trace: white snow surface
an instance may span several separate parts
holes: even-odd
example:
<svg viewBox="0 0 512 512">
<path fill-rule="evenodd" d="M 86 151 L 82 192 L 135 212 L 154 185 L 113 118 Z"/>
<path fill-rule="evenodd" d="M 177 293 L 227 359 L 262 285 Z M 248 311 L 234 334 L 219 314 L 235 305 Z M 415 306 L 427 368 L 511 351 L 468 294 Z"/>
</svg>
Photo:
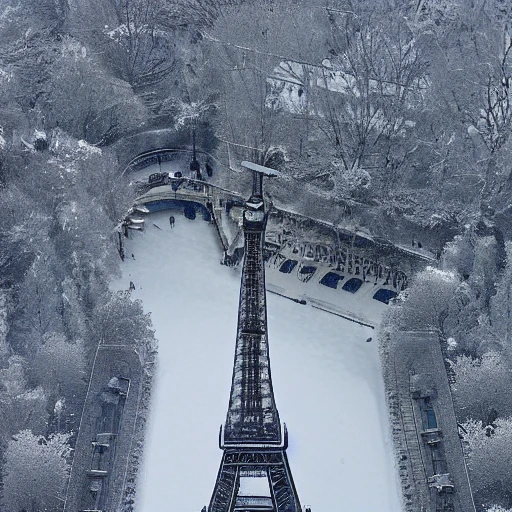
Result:
<svg viewBox="0 0 512 512">
<path fill-rule="evenodd" d="M 169 211 L 146 216 L 146 231 L 130 233 L 121 277 L 111 284 L 114 289 L 128 289 L 131 280 L 135 283 L 134 297 L 142 300 L 146 311 L 150 311 L 160 345 L 143 463 L 138 480 L 138 512 L 198 512 L 209 502 L 220 464 L 222 453 L 218 446 L 219 426 L 225 422 L 230 390 L 236 331 L 240 270 L 220 265 L 221 252 L 214 227 L 199 218 L 192 222 L 175 213 L 176 225 L 172 230 L 168 221 Z M 281 420 L 287 424 L 289 435 L 288 455 L 292 473 L 302 505 L 311 506 L 313 512 L 398 512 L 402 510 L 398 478 L 395 467 L 377 347 L 375 331 L 326 312 L 269 293 L 267 302 L 270 356 L 275 397 Z M 365 342 L 372 335 L 374 342 Z"/>
<path fill-rule="evenodd" d="M 242 496 L 270 497 L 271 496 L 269 484 L 267 477 L 252 477 L 240 476 L 240 482 L 239 495 Z"/>
</svg>

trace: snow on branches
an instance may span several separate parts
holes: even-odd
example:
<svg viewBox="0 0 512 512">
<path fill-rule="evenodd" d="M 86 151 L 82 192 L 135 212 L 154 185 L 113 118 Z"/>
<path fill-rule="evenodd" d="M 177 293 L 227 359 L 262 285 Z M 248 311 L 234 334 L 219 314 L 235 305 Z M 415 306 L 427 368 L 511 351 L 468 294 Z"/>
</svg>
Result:
<svg viewBox="0 0 512 512">
<path fill-rule="evenodd" d="M 206 100 L 202 100 L 195 102 L 185 102 L 180 99 L 169 97 L 162 104 L 160 111 L 163 114 L 169 114 L 173 116 L 174 124 L 174 128 L 177 130 L 187 126 L 196 126 L 203 116 L 211 110 L 217 108 L 217 105 Z"/>
<path fill-rule="evenodd" d="M 499 499 L 499 488 L 504 490 L 512 488 L 512 474 L 510 470 L 512 463 L 512 452 L 510 448 L 512 441 L 512 418 L 499 418 L 491 425 L 486 425 L 480 421 L 470 420 L 462 424 L 464 434 L 463 438 L 465 443 L 473 490 L 476 497 L 484 497 L 495 502 Z"/>
<path fill-rule="evenodd" d="M 9 441 L 5 455 L 5 462 L 3 468 L 3 498 L 2 503 L 5 510 L 57 510 L 61 508 L 65 487 L 70 467 L 68 460 L 72 450 L 68 444 L 71 434 L 54 434 L 47 437 L 34 435 L 30 430 L 23 430 L 17 434 Z"/>
</svg>

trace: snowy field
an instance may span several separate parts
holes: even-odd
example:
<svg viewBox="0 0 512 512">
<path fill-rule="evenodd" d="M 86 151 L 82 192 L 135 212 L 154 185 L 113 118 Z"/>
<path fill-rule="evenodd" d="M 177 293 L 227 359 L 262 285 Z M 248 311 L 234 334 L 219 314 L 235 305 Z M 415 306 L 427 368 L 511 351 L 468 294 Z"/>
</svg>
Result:
<svg viewBox="0 0 512 512">
<path fill-rule="evenodd" d="M 221 254 L 213 226 L 199 219 L 191 222 L 178 213 L 174 229 L 169 228 L 168 213 L 162 212 L 146 217 L 146 232 L 130 232 L 122 276 L 111 285 L 118 289 L 128 289 L 130 280 L 135 283 L 134 297 L 142 300 L 146 311 L 150 311 L 159 344 L 159 352 L 150 422 L 147 434 L 144 462 L 140 475 L 138 512 L 198 512 L 209 502 L 223 453 L 218 447 L 219 426 L 224 423 L 228 405 L 235 341 L 240 274 L 239 270 L 219 265 Z M 366 343 L 368 337 L 376 338 L 375 331 L 309 306 L 303 306 L 273 294 L 268 294 L 269 339 L 274 391 L 281 419 L 287 424 L 289 435 L 288 457 L 301 503 L 312 507 L 312 512 L 401 512 L 401 504 L 398 480 L 394 464 L 376 342 Z"/>
</svg>

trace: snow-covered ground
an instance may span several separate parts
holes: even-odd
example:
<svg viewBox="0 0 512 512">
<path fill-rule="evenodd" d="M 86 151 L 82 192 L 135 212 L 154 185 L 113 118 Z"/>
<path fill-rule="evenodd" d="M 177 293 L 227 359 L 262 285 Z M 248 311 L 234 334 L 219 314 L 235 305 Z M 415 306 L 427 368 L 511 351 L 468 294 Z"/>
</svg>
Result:
<svg viewBox="0 0 512 512">
<path fill-rule="evenodd" d="M 289 275 L 279 271 L 279 266 L 283 261 L 272 258 L 266 270 L 266 282 L 268 291 L 299 300 L 303 299 L 309 304 L 320 309 L 326 310 L 369 326 L 378 326 L 383 312 L 387 306 L 383 303 L 372 298 L 376 291 L 383 287 L 384 279 L 379 279 L 375 285 L 373 278 L 368 282 L 364 282 L 355 295 L 342 289 L 343 285 L 352 277 L 361 278 L 361 275 L 357 276 L 343 272 L 337 273 L 343 276 L 336 289 L 321 285 L 320 282 L 323 277 L 334 269 L 312 261 L 303 263 L 312 266 L 316 269 L 311 279 L 306 282 L 300 281 L 298 277 L 299 263 Z M 387 289 L 391 289 L 390 285 L 386 287 Z"/>
<path fill-rule="evenodd" d="M 227 413 L 235 340 L 240 275 L 239 270 L 219 265 L 221 254 L 213 225 L 198 219 L 192 222 L 177 214 L 174 230 L 169 227 L 168 213 L 162 212 L 147 217 L 145 233 L 133 233 L 127 245 L 122 277 L 113 283 L 113 288 L 128 289 L 130 280 L 135 283 L 134 297 L 141 299 L 146 310 L 151 312 L 159 344 L 159 351 L 151 416 L 147 434 L 144 462 L 139 479 L 139 512 L 198 512 L 209 502 L 223 453 L 218 447 L 218 433 Z M 273 294 L 268 294 L 269 340 L 274 389 L 281 420 L 287 423 L 289 434 L 288 456 L 301 504 L 311 506 L 314 512 L 399 512 L 401 508 L 400 492 L 393 457 L 376 342 L 367 343 L 365 339 L 376 334 L 373 330 L 320 310 L 298 304 Z"/>
</svg>

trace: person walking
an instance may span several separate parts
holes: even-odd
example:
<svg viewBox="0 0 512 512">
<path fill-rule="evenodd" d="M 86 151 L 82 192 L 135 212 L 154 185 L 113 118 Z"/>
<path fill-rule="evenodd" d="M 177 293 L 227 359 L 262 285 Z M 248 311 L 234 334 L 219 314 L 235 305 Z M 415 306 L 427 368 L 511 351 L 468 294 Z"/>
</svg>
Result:
<svg viewBox="0 0 512 512">
<path fill-rule="evenodd" d="M 171 215 L 169 218 L 170 227 L 173 228 L 175 223 L 175 219 L 174 216 Z"/>
</svg>

